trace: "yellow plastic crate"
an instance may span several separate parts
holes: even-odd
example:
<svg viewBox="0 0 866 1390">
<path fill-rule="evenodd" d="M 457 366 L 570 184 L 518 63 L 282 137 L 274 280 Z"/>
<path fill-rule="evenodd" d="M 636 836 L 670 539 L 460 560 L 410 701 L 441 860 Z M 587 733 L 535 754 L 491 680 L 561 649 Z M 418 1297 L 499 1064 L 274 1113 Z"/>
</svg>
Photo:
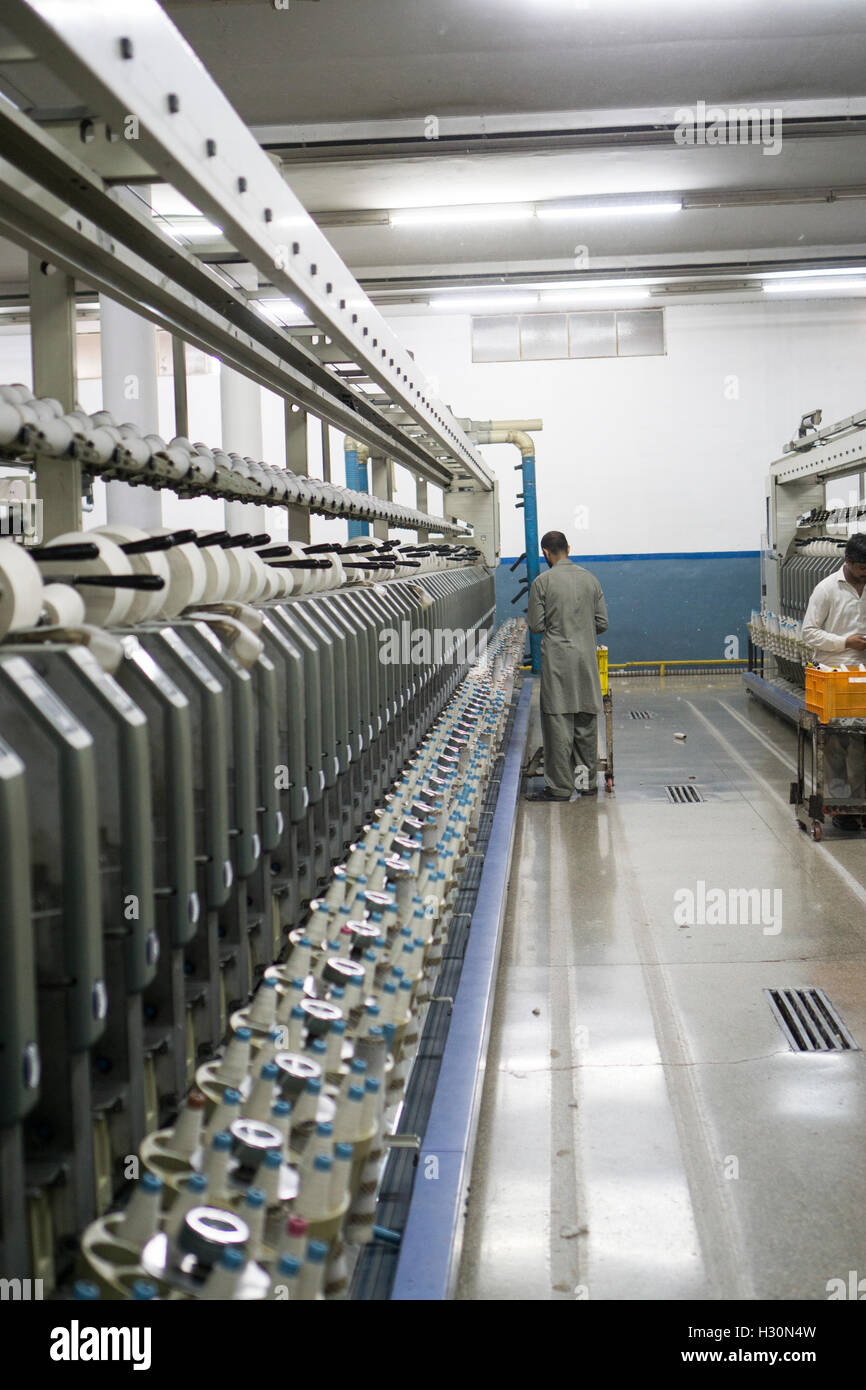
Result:
<svg viewBox="0 0 866 1390">
<path fill-rule="evenodd" d="M 866 717 L 866 671 L 851 669 L 832 671 L 820 671 L 813 667 L 806 667 L 806 690 L 805 701 L 807 709 L 818 714 L 821 724 L 838 717 Z"/>
<path fill-rule="evenodd" d="M 608 668 L 608 648 L 605 646 L 597 646 L 597 657 L 601 686 L 602 694 L 606 695 L 609 689 Z"/>
</svg>

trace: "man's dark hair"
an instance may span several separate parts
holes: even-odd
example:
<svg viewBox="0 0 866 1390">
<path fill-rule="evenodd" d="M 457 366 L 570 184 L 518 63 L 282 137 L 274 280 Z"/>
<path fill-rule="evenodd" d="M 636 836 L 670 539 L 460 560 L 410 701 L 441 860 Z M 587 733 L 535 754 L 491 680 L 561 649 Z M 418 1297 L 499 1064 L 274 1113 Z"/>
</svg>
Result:
<svg viewBox="0 0 866 1390">
<path fill-rule="evenodd" d="M 845 550 L 845 559 L 856 564 L 866 564 L 866 533 L 854 533 L 849 538 Z"/>
<path fill-rule="evenodd" d="M 543 551 L 547 551 L 552 554 L 567 554 L 569 548 L 567 539 L 563 533 L 558 531 L 549 531 L 541 538 L 541 547 Z"/>
</svg>

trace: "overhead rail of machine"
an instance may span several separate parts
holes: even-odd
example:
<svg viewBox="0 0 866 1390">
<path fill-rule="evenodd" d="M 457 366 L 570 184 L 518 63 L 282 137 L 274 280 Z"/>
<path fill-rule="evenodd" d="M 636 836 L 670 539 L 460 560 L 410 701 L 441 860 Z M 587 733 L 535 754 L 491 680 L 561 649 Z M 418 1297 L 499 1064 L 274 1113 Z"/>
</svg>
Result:
<svg viewBox="0 0 866 1390">
<path fill-rule="evenodd" d="M 0 231 L 73 278 L 81 280 L 368 445 L 372 453 L 399 462 L 419 478 L 447 490 L 462 481 L 492 492 L 495 478 L 457 420 L 433 394 L 419 369 L 157 2 L 142 0 L 130 11 L 87 0 L 70 7 L 45 0 L 9 0 L 3 23 L 75 93 L 91 120 L 105 120 L 116 133 L 135 123 L 137 153 L 153 171 L 153 181 L 171 185 L 218 225 L 240 256 L 277 290 L 292 299 L 382 393 L 387 410 L 320 361 L 314 350 L 268 319 L 228 282 L 163 231 L 144 203 L 100 177 L 86 161 L 87 142 L 76 156 L 44 127 L 10 104 L 0 103 Z"/>
</svg>

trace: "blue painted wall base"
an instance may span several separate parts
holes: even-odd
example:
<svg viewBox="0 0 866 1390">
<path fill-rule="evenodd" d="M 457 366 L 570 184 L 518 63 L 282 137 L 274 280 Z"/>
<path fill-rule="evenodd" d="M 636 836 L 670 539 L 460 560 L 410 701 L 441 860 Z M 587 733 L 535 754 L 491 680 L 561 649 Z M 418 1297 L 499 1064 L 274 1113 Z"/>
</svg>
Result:
<svg viewBox="0 0 866 1390">
<path fill-rule="evenodd" d="M 602 641 L 609 646 L 611 663 L 660 660 L 696 660 L 748 656 L 747 625 L 752 608 L 760 608 L 760 560 L 758 551 L 571 557 L 598 578 L 605 593 L 610 626 Z M 496 574 L 497 623 L 525 612 L 526 598 L 513 607 L 510 601 L 520 589 L 523 565 L 513 575 L 508 567 L 516 557 L 502 558 Z M 731 650 L 731 637 L 738 639 L 739 650 Z"/>
</svg>

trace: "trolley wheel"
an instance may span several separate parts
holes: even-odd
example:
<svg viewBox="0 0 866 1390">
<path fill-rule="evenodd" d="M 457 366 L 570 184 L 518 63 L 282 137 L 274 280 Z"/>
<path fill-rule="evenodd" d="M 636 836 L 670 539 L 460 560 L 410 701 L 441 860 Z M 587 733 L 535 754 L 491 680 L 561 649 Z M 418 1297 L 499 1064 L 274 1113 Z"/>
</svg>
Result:
<svg viewBox="0 0 866 1390">
<path fill-rule="evenodd" d="M 812 825 L 812 837 L 814 841 L 819 842 L 823 839 L 823 828 L 821 823 L 815 820 Z"/>
</svg>

